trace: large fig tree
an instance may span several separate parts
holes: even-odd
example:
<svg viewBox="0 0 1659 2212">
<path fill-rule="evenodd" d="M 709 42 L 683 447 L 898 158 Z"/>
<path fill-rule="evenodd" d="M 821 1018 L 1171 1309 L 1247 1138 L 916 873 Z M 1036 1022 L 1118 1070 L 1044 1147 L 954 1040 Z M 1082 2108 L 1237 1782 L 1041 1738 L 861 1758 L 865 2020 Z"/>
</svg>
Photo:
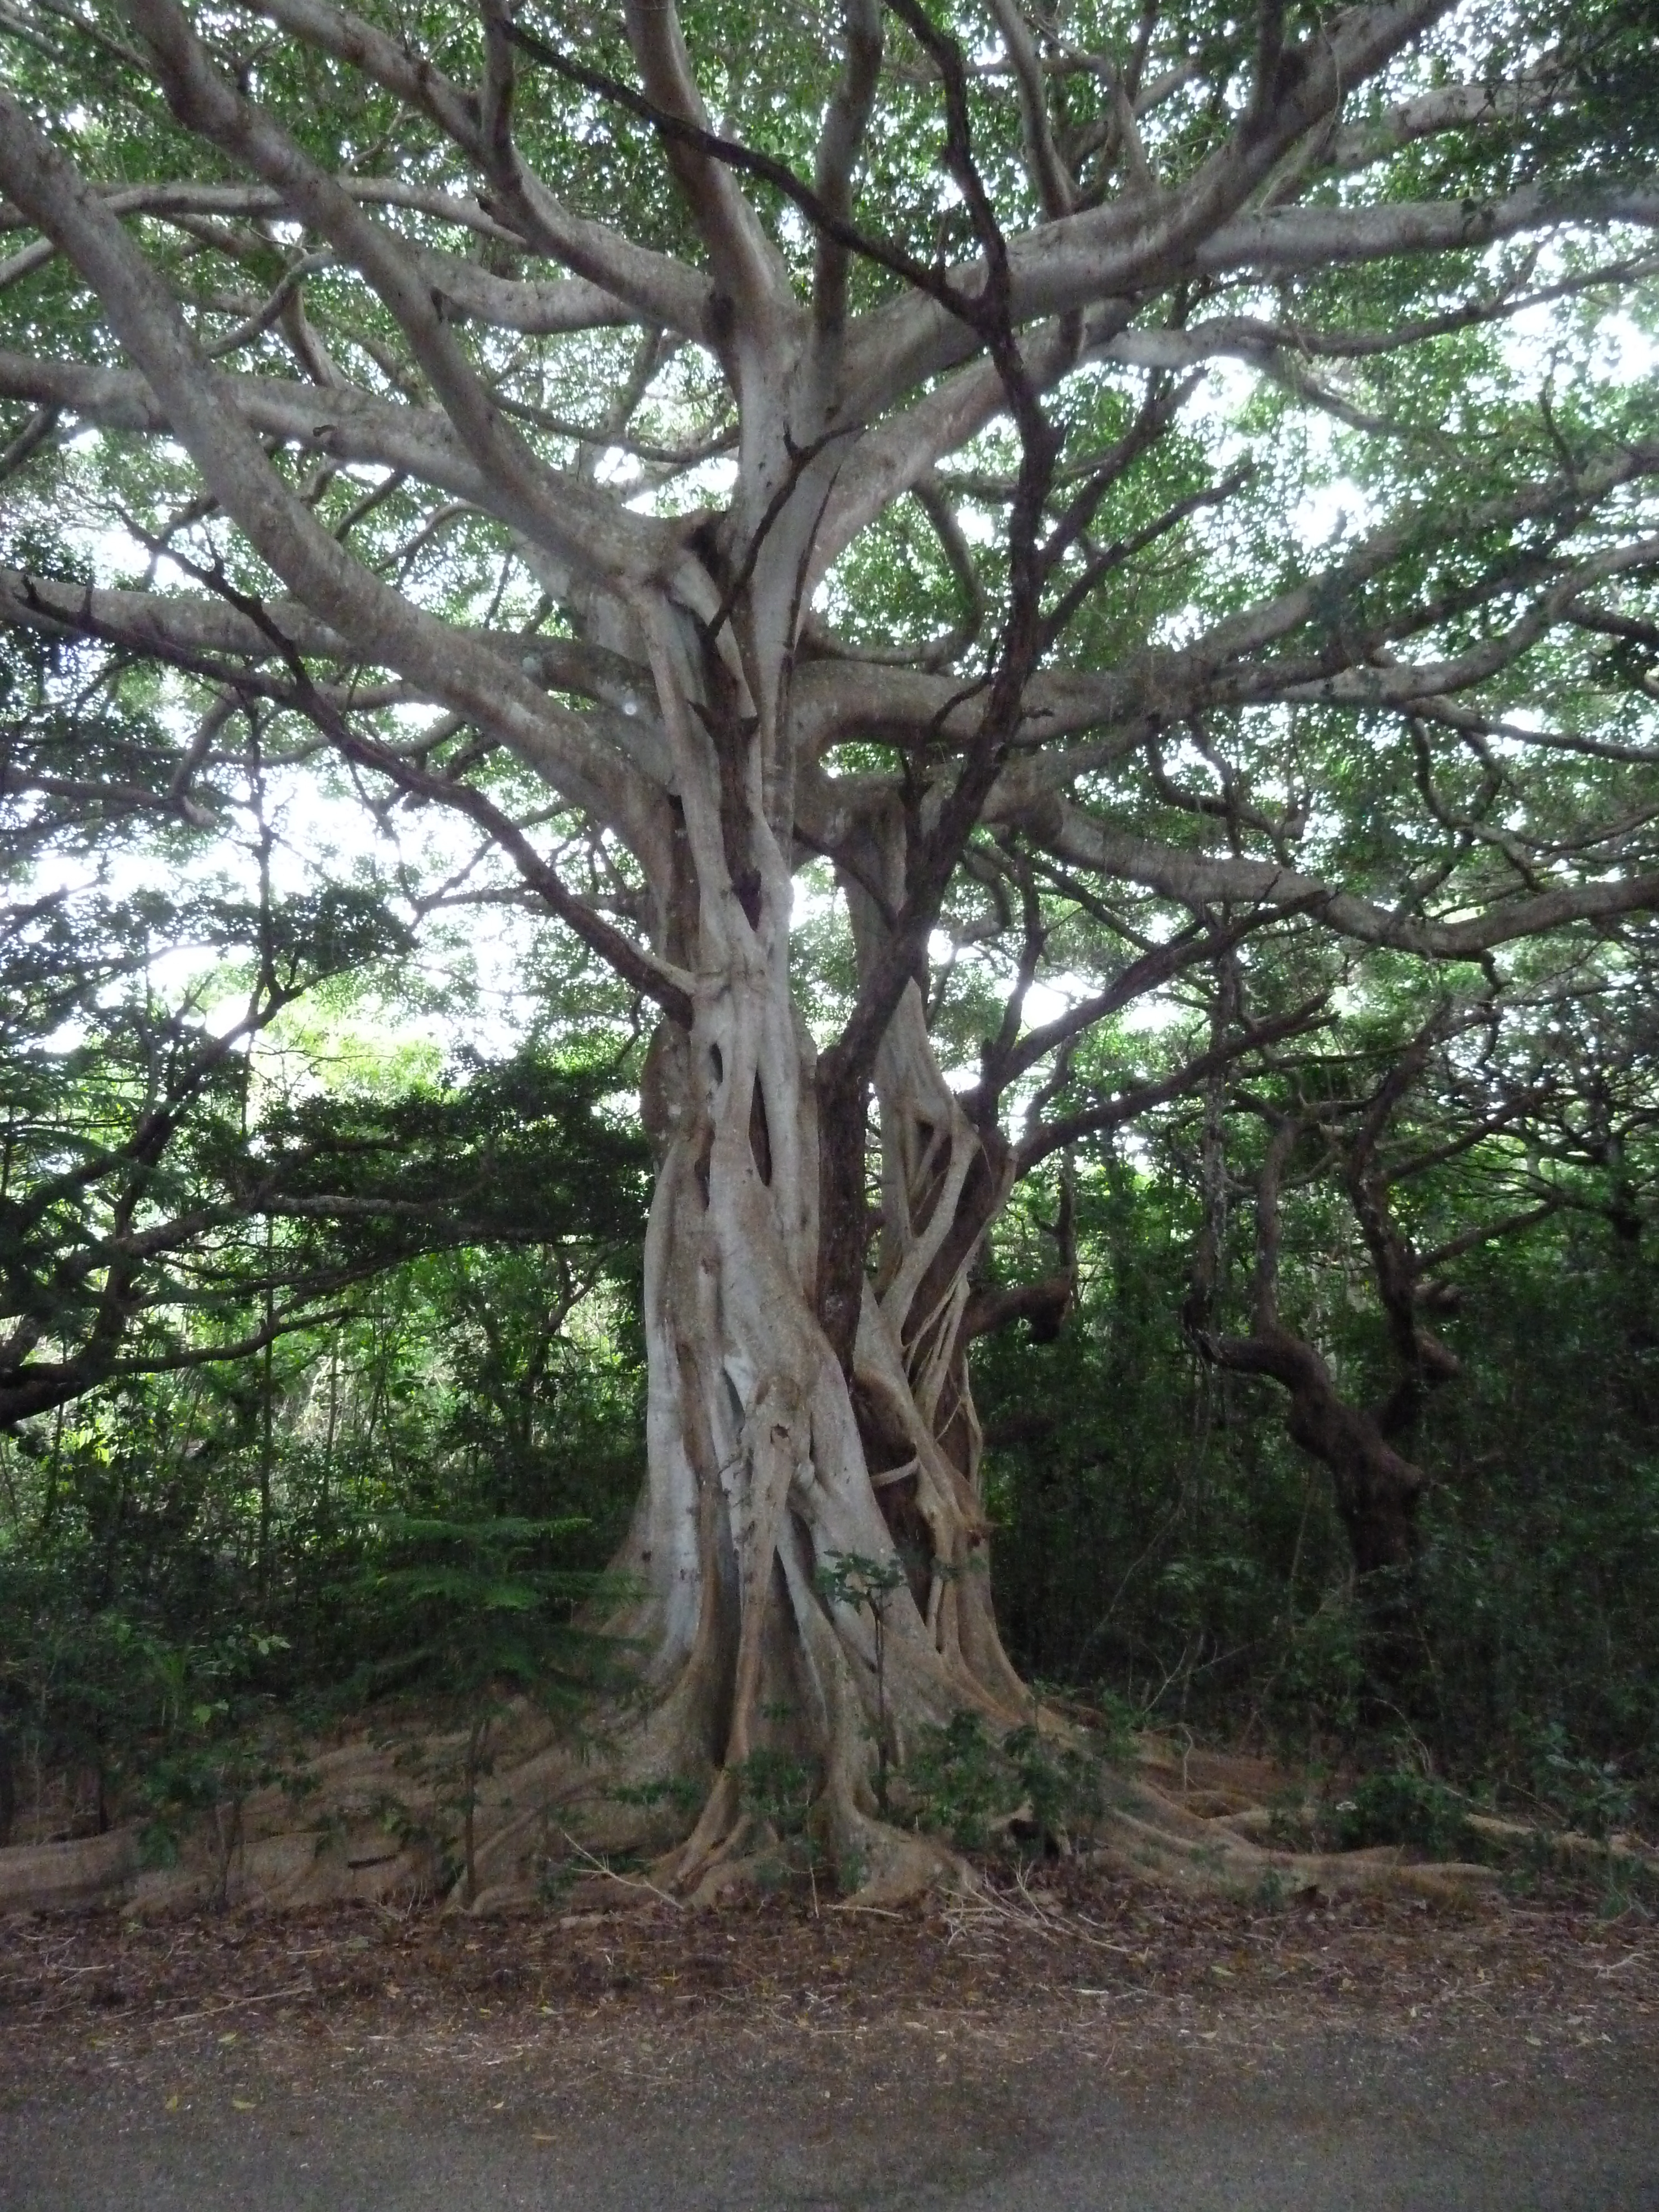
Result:
<svg viewBox="0 0 1659 2212">
<path fill-rule="evenodd" d="M 684 1 L 374 0 L 359 14 L 317 0 L 15 0 L 0 21 L 0 389 L 13 538 L 0 617 L 20 630 L 95 645 L 111 684 L 149 671 L 176 738 L 137 800 L 210 818 L 216 761 L 254 729 L 270 758 L 337 763 L 367 801 L 444 806 L 653 1012 L 641 1108 L 658 1164 L 646 1262 L 650 1473 L 626 1553 L 647 1690 L 627 1755 L 637 1771 L 698 1774 L 706 1794 L 674 1873 L 690 1887 L 740 1844 L 751 1755 L 774 1743 L 807 1758 L 836 1847 L 895 1881 L 924 1863 L 879 1818 L 872 1781 L 926 1723 L 1030 1710 L 994 1623 L 967 1350 L 975 1330 L 1059 1294 L 983 1280 L 984 1243 L 1016 1180 L 1073 1143 L 1323 1017 L 1340 960 L 1486 963 L 1523 939 L 1618 931 L 1659 903 L 1653 742 L 1658 432 L 1642 379 L 1659 186 L 1643 0 L 1060 0 Z M 1114 1077 L 1112 1017 L 1224 967 L 1226 1012 L 1136 1087 Z M 100 762 L 39 755 L 17 731 L 7 776 L 100 805 Z M 1307 989 L 1252 1001 L 1248 941 L 1265 932 Z M 839 986 L 799 957 L 803 919 L 848 945 Z M 957 967 L 978 978 L 978 1066 L 962 1066 Z"/>
</svg>

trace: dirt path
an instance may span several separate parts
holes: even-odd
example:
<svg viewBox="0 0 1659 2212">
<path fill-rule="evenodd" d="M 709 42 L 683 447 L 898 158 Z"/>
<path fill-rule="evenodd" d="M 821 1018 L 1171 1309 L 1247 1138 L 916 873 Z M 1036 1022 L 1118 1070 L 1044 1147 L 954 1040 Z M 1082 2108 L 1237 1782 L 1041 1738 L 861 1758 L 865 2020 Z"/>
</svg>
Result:
<svg viewBox="0 0 1659 2212">
<path fill-rule="evenodd" d="M 1659 2212 L 1659 1929 L 1645 1918 L 1499 1906 L 1461 1915 L 1394 1903 L 1257 1912 L 1117 1891 L 1073 1891 L 893 1920 L 789 1906 L 691 1917 L 649 1911 L 490 1925 L 362 1912 L 138 1927 L 108 1919 L 13 1922 L 0 1935 L 0 2207 L 24 2212 L 459 2212 L 495 2206 L 590 2212 L 839 2212 L 909 2206 L 995 2212 L 1493 2208 L 1493 2212 Z"/>
</svg>

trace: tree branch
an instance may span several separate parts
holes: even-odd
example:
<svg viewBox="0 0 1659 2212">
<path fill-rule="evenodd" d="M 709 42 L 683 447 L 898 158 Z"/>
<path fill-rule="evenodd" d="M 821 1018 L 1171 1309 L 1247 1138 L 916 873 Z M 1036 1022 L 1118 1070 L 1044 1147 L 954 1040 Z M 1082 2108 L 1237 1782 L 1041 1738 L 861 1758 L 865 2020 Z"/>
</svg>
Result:
<svg viewBox="0 0 1659 2212">
<path fill-rule="evenodd" d="M 657 803 L 635 770 L 603 755 L 576 723 L 524 680 L 447 625 L 416 609 L 356 563 L 280 480 L 246 426 L 221 404 L 214 380 L 199 359 L 172 302 L 122 228 L 5 93 L 0 91 L 0 183 L 46 233 L 55 237 L 100 297 L 113 328 L 149 383 L 173 430 L 191 453 L 214 497 L 237 521 L 260 555 L 307 606 L 326 611 L 366 660 L 392 665 L 548 774 L 570 797 L 650 852 L 656 842 L 652 818 Z"/>
</svg>

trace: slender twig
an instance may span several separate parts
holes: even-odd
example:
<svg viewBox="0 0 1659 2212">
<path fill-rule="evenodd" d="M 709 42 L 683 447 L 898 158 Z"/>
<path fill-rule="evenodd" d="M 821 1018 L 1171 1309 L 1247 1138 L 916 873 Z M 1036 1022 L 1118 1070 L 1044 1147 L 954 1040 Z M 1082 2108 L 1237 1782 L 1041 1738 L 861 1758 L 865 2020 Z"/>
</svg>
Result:
<svg viewBox="0 0 1659 2212">
<path fill-rule="evenodd" d="M 644 1891 L 678 1911 L 684 1911 L 684 1902 L 645 1878 L 622 1875 L 574 1839 L 566 1829 L 559 1832 L 574 1853 L 598 1874 L 623 1887 Z"/>
</svg>

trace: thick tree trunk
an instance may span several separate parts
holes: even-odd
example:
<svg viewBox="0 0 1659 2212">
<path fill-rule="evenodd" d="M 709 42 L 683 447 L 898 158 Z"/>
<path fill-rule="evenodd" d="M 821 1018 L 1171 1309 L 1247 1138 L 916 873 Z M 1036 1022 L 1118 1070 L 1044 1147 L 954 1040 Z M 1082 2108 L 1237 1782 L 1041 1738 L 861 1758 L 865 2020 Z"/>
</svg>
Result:
<svg viewBox="0 0 1659 2212">
<path fill-rule="evenodd" d="M 1334 1498 L 1350 1541 L 1356 1572 L 1362 1579 L 1382 1571 L 1409 1571 L 1416 1556 L 1416 1515 L 1425 1484 L 1424 1472 L 1395 1449 L 1376 1418 L 1341 1399 L 1322 1360 L 1314 1348 L 1285 1333 L 1268 1348 L 1277 1358 L 1256 1362 L 1256 1371 L 1271 1373 L 1291 1392 L 1286 1426 L 1292 1439 L 1322 1462 L 1332 1475 Z"/>
<path fill-rule="evenodd" d="M 811 1771 L 824 1839 L 840 1860 L 899 1880 L 926 1846 L 881 1829 L 873 1784 L 880 1728 L 887 1761 L 902 1765 L 919 1729 L 969 1708 L 1012 1726 L 1026 1701 L 994 1630 L 978 1490 L 978 1439 L 960 1336 L 969 1268 L 983 1231 L 963 1234 L 958 1218 L 982 1150 L 931 1061 L 918 1003 L 902 1010 L 878 1080 L 888 1140 L 881 1271 L 866 1286 L 849 1377 L 814 1315 L 818 1174 L 811 1044 L 787 995 L 763 973 L 726 976 L 702 995 L 690 1033 L 664 1024 L 651 1052 L 646 1109 L 660 1163 L 646 1249 L 648 1480 L 619 1565 L 641 1593 L 617 1625 L 646 1650 L 649 1708 L 629 1764 L 708 1782 L 705 1808 L 672 1873 L 692 1888 L 742 1856 L 751 1838 L 745 1779 L 757 1753 L 785 1753 Z M 849 1559 L 898 1565 L 904 1576 L 884 1601 L 880 1675 L 872 1611 L 826 1592 L 826 1575 Z"/>
<path fill-rule="evenodd" d="M 1205 1171 L 1211 1200 L 1195 1251 L 1184 1321 L 1197 1350 L 1216 1367 L 1271 1378 L 1288 1393 L 1286 1426 L 1291 1437 L 1328 1468 L 1335 1504 L 1350 1543 L 1366 1637 L 1367 1702 L 1376 1717 L 1396 1711 L 1411 1699 L 1418 1667 L 1414 1581 L 1418 1547 L 1416 1519 L 1425 1483 L 1424 1470 L 1396 1448 L 1414 1428 L 1425 1388 L 1456 1372 L 1456 1363 L 1421 1326 L 1415 1311 L 1419 1291 L 1408 1249 L 1392 1226 L 1383 1186 L 1364 1173 L 1383 1117 L 1376 1115 L 1364 1156 L 1357 1150 L 1351 1183 L 1388 1310 L 1411 1353 L 1400 1386 L 1376 1415 L 1345 1400 L 1321 1352 L 1280 1320 L 1278 1292 L 1283 1180 L 1305 1127 L 1295 1116 L 1279 1117 L 1255 1183 L 1256 1263 L 1249 1335 L 1221 1334 L 1211 1326 L 1219 1275 L 1218 1194 L 1225 1170 L 1219 1116 L 1213 1103 L 1205 1137 Z"/>
<path fill-rule="evenodd" d="M 1365 1710 L 1372 1721 L 1389 1722 L 1414 1704 L 1420 1687 L 1420 1641 L 1416 1625 L 1417 1516 L 1426 1480 L 1422 1469 L 1396 1449 L 1386 1433 L 1386 1415 L 1375 1416 L 1342 1399 L 1323 1358 L 1314 1346 L 1279 1325 L 1243 1338 L 1200 1337 L 1200 1349 L 1217 1364 L 1237 1372 L 1269 1376 L 1289 1393 L 1286 1428 L 1292 1440 L 1322 1462 L 1331 1477 L 1333 1498 L 1350 1544 L 1355 1571 L 1355 1591 L 1364 1627 Z"/>
<path fill-rule="evenodd" d="M 659 618 L 648 641 L 683 794 L 673 883 L 659 888 L 658 945 L 696 981 L 690 1028 L 665 1019 L 648 1053 L 642 1105 L 658 1166 L 647 1242 L 644 1296 L 648 1372 L 647 1481 L 618 1565 L 638 1594 L 613 1624 L 643 1655 L 642 1709 L 619 1753 L 633 1779 L 695 1781 L 706 1791 L 701 1816 L 667 1871 L 684 1891 L 724 1879 L 757 1839 L 750 1778 L 769 1755 L 787 1757 L 810 1775 L 821 1843 L 867 1880 L 908 1887 L 943 1855 L 880 1821 L 872 1778 L 878 1762 L 902 1765 L 919 1729 L 969 1708 L 1011 1727 L 1029 1703 L 998 1639 L 992 1613 L 963 1323 L 970 1266 L 1006 1189 L 1005 1173 L 941 1078 L 914 983 L 883 1032 L 872 1076 L 883 1122 L 881 1242 L 844 1364 L 820 1320 L 821 1137 L 815 1048 L 793 1000 L 790 958 L 791 873 L 764 716 L 750 710 L 756 683 Z M 880 1665 L 872 1611 L 825 1586 L 851 1560 L 902 1577 L 883 1601 Z M 863 1083 L 855 1126 L 837 1133 L 864 1152 Z"/>
</svg>

